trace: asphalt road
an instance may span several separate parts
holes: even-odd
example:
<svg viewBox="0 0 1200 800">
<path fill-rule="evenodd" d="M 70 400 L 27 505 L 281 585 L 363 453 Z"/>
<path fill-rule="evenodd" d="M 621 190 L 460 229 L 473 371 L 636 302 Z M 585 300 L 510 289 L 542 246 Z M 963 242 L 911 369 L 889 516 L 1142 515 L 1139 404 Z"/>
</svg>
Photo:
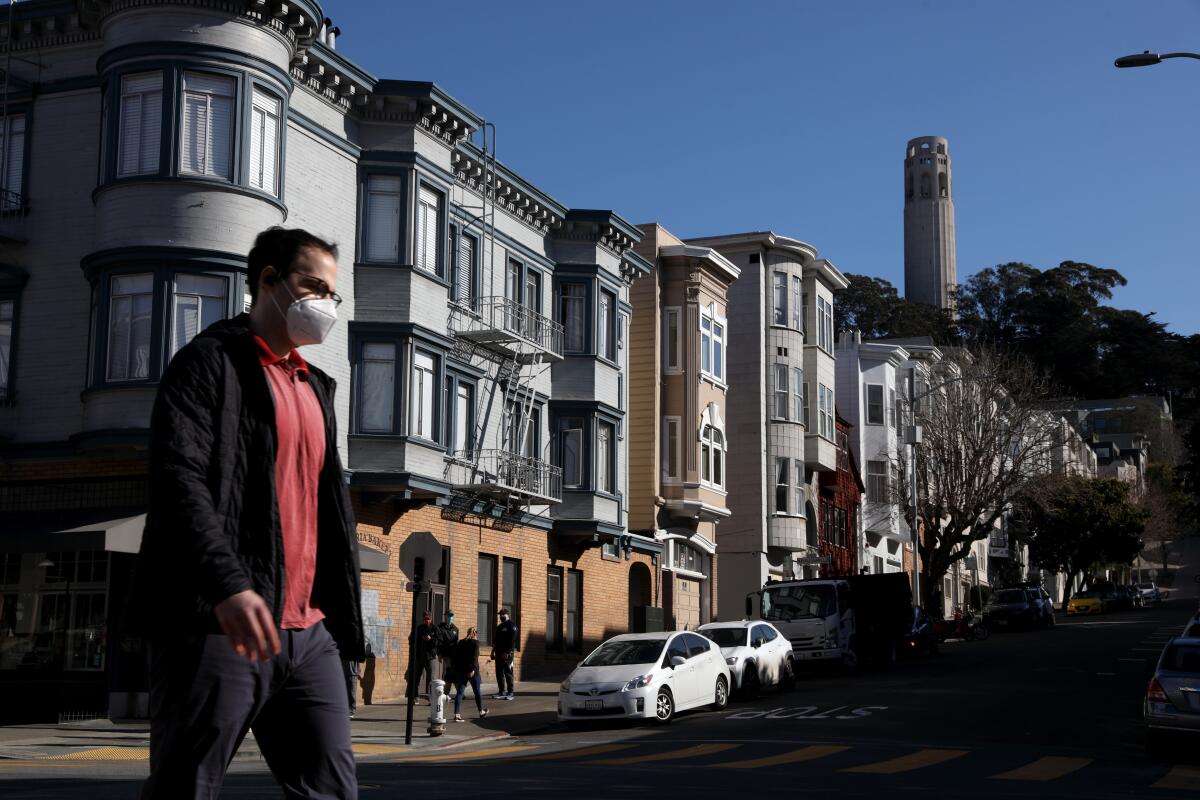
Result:
<svg viewBox="0 0 1200 800">
<path fill-rule="evenodd" d="M 888 671 L 846 676 L 831 673 L 808 675 L 792 693 L 769 692 L 753 702 L 734 702 L 724 713 L 687 713 L 667 727 L 611 725 L 573 732 L 554 724 L 536 735 L 479 744 L 458 752 L 360 762 L 359 773 L 363 798 L 604 797 L 703 797 L 767 792 L 812 797 L 874 797 L 882 794 L 992 798 L 1171 798 L 1200 796 L 1200 748 L 1186 742 L 1168 752 L 1146 753 L 1139 707 L 1154 660 L 1169 636 L 1178 633 L 1197 606 L 1190 571 L 1181 568 L 1177 595 L 1161 606 L 1085 619 L 1062 619 L 1054 630 L 995 634 L 987 642 L 951 643 L 936 658 L 905 661 Z M 0 795 L 16 798 L 134 798 L 145 764 L 71 764 L 7 766 L 0 762 Z M 278 797 L 280 792 L 262 766 L 237 765 L 227 781 L 224 797 Z M 1200 540 L 1193 539 L 1180 559 L 1200 564 Z"/>
</svg>

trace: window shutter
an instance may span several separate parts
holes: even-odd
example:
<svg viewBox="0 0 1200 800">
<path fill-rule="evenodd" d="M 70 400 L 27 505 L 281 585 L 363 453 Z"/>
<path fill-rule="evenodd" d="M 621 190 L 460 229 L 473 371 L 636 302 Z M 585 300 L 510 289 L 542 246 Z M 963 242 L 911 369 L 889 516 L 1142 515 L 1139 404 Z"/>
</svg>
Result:
<svg viewBox="0 0 1200 800">
<path fill-rule="evenodd" d="M 367 260 L 394 262 L 398 261 L 399 225 L 401 201 L 401 178 L 392 176 L 371 176 L 368 181 L 367 218 Z"/>
</svg>

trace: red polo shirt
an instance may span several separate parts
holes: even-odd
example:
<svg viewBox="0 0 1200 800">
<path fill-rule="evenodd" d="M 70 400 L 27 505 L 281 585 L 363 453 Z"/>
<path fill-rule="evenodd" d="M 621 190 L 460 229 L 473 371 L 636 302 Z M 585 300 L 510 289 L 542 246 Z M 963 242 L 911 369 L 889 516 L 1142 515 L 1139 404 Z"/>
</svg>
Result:
<svg viewBox="0 0 1200 800">
<path fill-rule="evenodd" d="M 326 449 L 326 437 L 323 412 L 314 391 L 307 381 L 308 366 L 294 349 L 286 356 L 276 356 L 262 338 L 255 336 L 260 360 L 274 399 L 277 438 L 275 484 L 284 551 L 285 585 L 281 628 L 286 629 L 306 629 L 324 618 L 323 612 L 313 604 L 311 597 L 317 557 L 318 484 Z"/>
</svg>

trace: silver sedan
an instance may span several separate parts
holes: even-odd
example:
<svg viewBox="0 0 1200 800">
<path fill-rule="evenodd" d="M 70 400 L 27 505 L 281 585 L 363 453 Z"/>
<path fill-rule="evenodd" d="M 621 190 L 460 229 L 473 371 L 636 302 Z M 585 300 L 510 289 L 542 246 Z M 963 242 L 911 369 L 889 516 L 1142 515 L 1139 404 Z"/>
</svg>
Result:
<svg viewBox="0 0 1200 800">
<path fill-rule="evenodd" d="M 1154 674 L 1148 686 L 1144 706 L 1144 713 L 1148 734 L 1152 740 L 1168 732 L 1200 733 L 1200 638 L 1177 638 L 1170 641 L 1161 654 Z"/>
</svg>

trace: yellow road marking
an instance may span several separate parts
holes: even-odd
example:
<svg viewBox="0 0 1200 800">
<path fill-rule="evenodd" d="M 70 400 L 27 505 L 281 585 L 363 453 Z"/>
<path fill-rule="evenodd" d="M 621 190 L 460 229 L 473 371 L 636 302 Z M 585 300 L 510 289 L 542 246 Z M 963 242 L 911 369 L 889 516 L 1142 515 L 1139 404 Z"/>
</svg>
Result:
<svg viewBox="0 0 1200 800">
<path fill-rule="evenodd" d="M 1166 789 L 1175 789 L 1200 791 L 1200 768 L 1183 766 L 1175 766 L 1162 778 L 1151 786 L 1151 788 Z"/>
<path fill-rule="evenodd" d="M 634 748 L 634 744 L 603 744 L 578 749 L 515 757 L 515 761 L 533 761 L 565 759 L 605 754 Z"/>
<path fill-rule="evenodd" d="M 814 745 L 778 755 L 753 759 L 712 764 L 708 766 L 735 769 L 748 769 L 809 761 L 822 758 L 849 750 L 849 746 L 819 745 Z"/>
<path fill-rule="evenodd" d="M 420 755 L 396 760 L 397 763 L 432 763 L 480 758 L 530 750 L 533 746 L 507 746 L 474 751 L 441 754 L 437 755 L 421 756 Z"/>
<path fill-rule="evenodd" d="M 586 763 L 594 765 L 620 766 L 681 759 L 708 755 L 732 749 L 741 746 L 738 744 L 725 743 L 727 744 L 707 744 L 691 746 L 667 752 L 612 759 L 604 759 Z"/>
<path fill-rule="evenodd" d="M 65 754 L 46 756 L 46 760 L 121 761 L 145 760 L 149 759 L 149 748 L 134 747 L 130 748 L 120 747 L 98 747 Z"/>
<path fill-rule="evenodd" d="M 1046 781 L 1057 779 L 1082 768 L 1093 762 L 1091 758 L 1044 757 L 1021 767 L 1005 772 L 990 777 L 994 779 L 1011 780 Z"/>
<path fill-rule="evenodd" d="M 395 745 L 389 745 L 366 743 L 356 743 L 352 745 L 352 752 L 358 755 L 379 755 L 403 752 L 411 752 L 411 748 Z"/>
<path fill-rule="evenodd" d="M 924 749 L 914 753 L 896 758 L 841 770 L 850 773 L 881 774 L 897 774 L 938 764 L 965 755 L 968 751 L 962 750 Z"/>
</svg>

